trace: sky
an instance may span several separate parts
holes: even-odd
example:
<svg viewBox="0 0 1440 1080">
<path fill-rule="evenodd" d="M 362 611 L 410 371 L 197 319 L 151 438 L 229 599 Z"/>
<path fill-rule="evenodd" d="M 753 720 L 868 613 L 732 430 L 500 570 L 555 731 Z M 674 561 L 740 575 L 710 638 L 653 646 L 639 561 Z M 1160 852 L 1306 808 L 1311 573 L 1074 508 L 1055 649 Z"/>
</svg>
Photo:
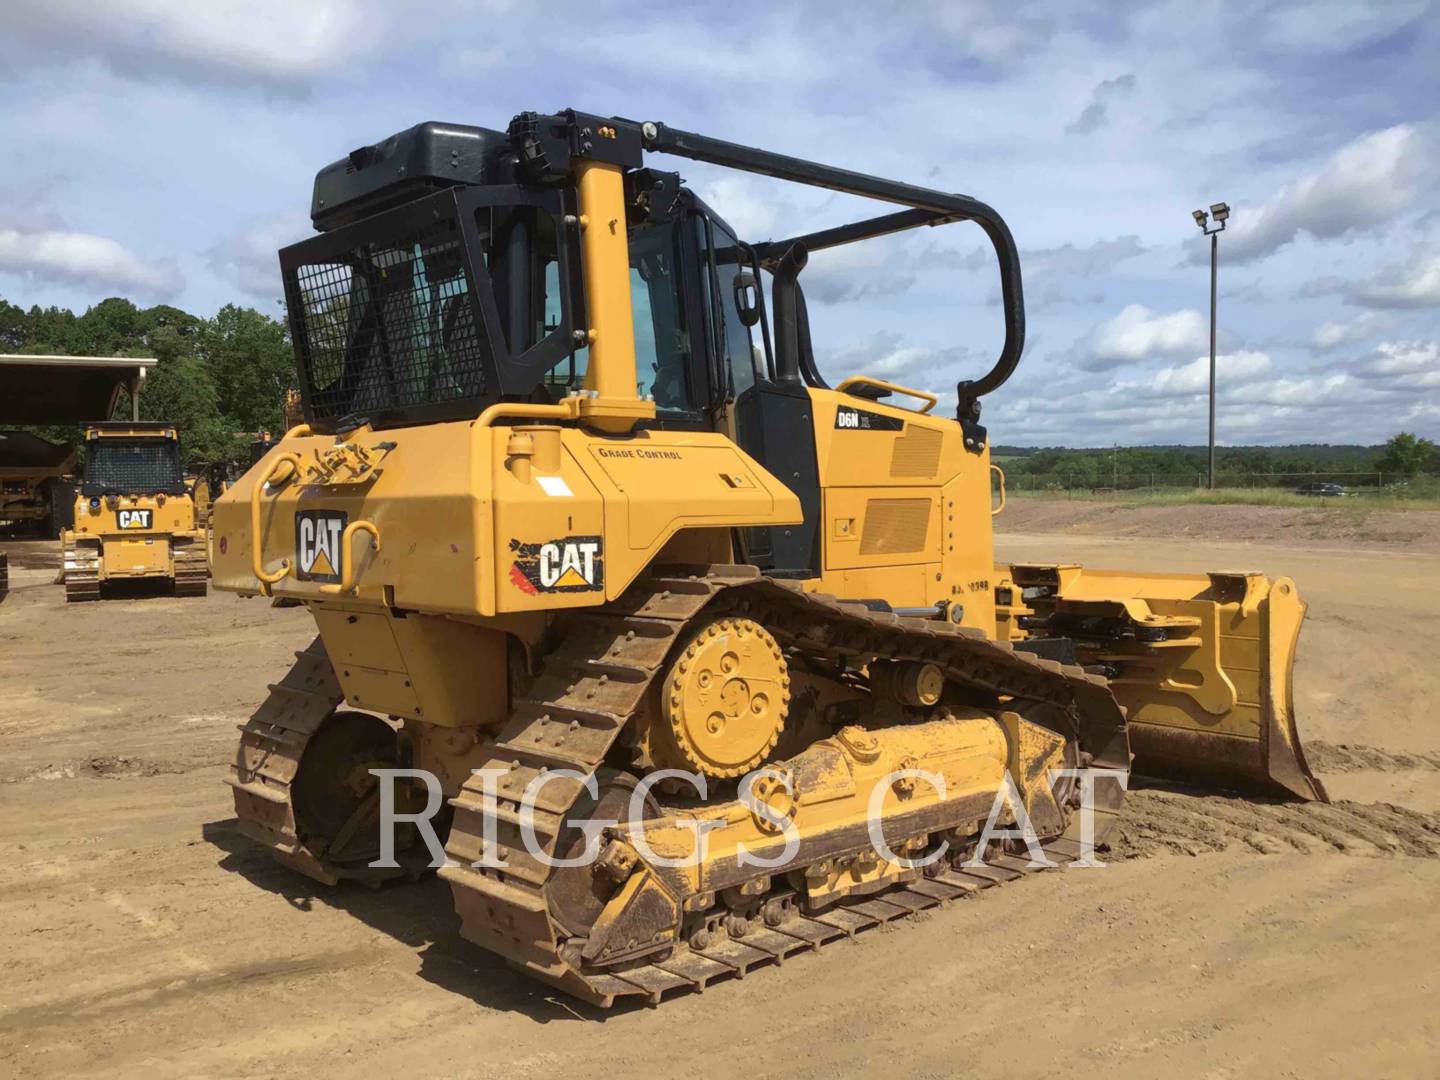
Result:
<svg viewBox="0 0 1440 1080">
<path fill-rule="evenodd" d="M 206 314 L 234 301 L 282 315 L 275 249 L 308 236 L 311 179 L 323 164 L 426 119 L 503 128 L 515 113 L 568 108 L 645 120 L 980 198 L 1004 215 L 1021 250 L 1029 326 L 1025 355 L 1011 383 L 986 399 L 984 418 L 997 444 L 1090 446 L 1204 443 L 1207 427 L 1209 248 L 1190 212 L 1223 200 L 1234 210 L 1220 241 L 1218 439 L 1222 444 L 1375 443 L 1402 429 L 1440 440 L 1440 4 L 1420 1 L 1037 3 L 1015 0 L 734 4 L 383 0 L 9 0 L 0 24 L 0 297 L 17 304 L 84 308 L 114 294 Z M 1003 331 L 994 258 L 976 226 L 958 223 L 814 255 L 804 275 L 818 360 L 830 379 L 863 372 L 936 393 L 953 409 L 955 381 L 983 373 L 997 355 Z M 791 236 L 889 209 L 848 197 L 661 157 L 750 241 Z"/>
</svg>

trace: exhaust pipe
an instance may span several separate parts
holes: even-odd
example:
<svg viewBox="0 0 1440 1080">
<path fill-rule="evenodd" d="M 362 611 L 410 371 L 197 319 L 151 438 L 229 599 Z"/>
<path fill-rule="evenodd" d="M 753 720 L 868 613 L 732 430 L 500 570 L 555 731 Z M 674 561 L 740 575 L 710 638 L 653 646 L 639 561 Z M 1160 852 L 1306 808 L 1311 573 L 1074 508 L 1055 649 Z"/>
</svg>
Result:
<svg viewBox="0 0 1440 1080">
<path fill-rule="evenodd" d="M 802 242 L 796 242 L 791 244 L 776 264 L 773 272 L 772 301 L 775 342 L 776 377 L 779 383 L 797 386 L 803 385 L 800 357 L 801 347 L 801 317 L 797 295 L 798 291 L 797 278 L 808 262 L 808 250 Z"/>
</svg>

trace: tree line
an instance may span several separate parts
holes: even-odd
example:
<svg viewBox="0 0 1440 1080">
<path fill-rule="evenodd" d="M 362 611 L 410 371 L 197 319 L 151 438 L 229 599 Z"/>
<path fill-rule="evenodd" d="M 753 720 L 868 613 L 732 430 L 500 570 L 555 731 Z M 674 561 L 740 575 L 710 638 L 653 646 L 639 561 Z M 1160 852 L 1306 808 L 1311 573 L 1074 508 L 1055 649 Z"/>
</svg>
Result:
<svg viewBox="0 0 1440 1080">
<path fill-rule="evenodd" d="M 185 462 L 246 462 L 249 443 L 261 432 L 278 433 L 283 429 L 282 404 L 285 393 L 298 385 L 287 324 L 250 308 L 226 304 L 213 317 L 203 318 L 166 304 L 142 309 L 122 298 L 109 298 L 79 314 L 57 307 L 23 309 L 0 298 L 0 352 L 100 356 L 150 356 L 160 361 L 147 378 L 141 401 L 141 419 L 169 421 L 179 427 Z M 1264 474 L 1313 474 L 1316 478 L 1366 472 L 1399 477 L 1440 471 L 1440 455 L 1432 441 L 1401 431 L 1383 446 L 1307 445 L 1276 447 L 1227 447 L 1217 449 L 1217 472 L 1224 478 L 1242 478 Z M 1206 449 L 1198 447 L 1166 446 L 1075 449 L 996 446 L 993 452 L 1009 474 L 1065 483 L 1103 486 L 1119 477 L 1186 477 L 1206 472 Z M 69 426 L 31 429 L 53 441 L 78 442 L 80 431 Z"/>
<path fill-rule="evenodd" d="M 179 430 L 185 463 L 247 461 L 249 443 L 261 432 L 277 433 L 283 429 L 282 404 L 285 392 L 298 385 L 287 325 L 252 308 L 226 304 L 213 317 L 204 318 L 164 304 L 142 309 L 122 298 L 109 298 L 78 315 L 66 308 L 33 306 L 26 310 L 0 298 L 0 353 L 153 357 L 160 362 L 149 372 L 140 400 L 141 419 L 173 422 Z M 68 425 L 31 428 L 52 441 L 79 442 L 80 431 Z M 120 416 L 129 417 L 129 402 L 125 401 Z"/>
</svg>

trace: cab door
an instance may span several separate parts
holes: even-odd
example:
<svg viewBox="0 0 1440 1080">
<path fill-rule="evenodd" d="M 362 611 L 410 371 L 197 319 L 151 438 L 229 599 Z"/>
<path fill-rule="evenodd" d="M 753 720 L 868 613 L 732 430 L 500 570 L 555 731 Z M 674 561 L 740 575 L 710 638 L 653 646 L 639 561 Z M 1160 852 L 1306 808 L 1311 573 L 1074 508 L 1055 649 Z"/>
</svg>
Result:
<svg viewBox="0 0 1440 1080">
<path fill-rule="evenodd" d="M 797 525 L 754 527 L 740 530 L 740 544 L 746 561 L 778 577 L 818 577 L 820 501 L 812 406 L 806 387 L 783 385 L 774 379 L 763 313 L 759 268 L 752 253 L 721 221 L 698 211 L 693 220 L 702 288 L 707 347 L 714 358 L 708 366 L 713 392 L 715 424 L 800 498 L 805 520 Z M 748 320 L 742 308 L 754 313 Z"/>
</svg>

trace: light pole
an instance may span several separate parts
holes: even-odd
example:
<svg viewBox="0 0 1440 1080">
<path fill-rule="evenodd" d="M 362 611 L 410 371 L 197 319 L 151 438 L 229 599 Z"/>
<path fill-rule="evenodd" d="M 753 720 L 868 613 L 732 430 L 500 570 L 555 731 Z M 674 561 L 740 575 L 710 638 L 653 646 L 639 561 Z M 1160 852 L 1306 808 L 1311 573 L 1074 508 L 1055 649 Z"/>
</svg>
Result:
<svg viewBox="0 0 1440 1080">
<path fill-rule="evenodd" d="M 1211 240 L 1210 321 L 1209 415 L 1208 472 L 1208 486 L 1213 491 L 1215 487 L 1216 376 L 1216 312 L 1218 257 L 1218 233 L 1224 230 L 1230 211 L 1227 203 L 1211 204 L 1209 217 L 1213 217 L 1214 227 L 1207 224 L 1207 212 L 1199 209 L 1193 212 L 1194 221 Z"/>
</svg>

